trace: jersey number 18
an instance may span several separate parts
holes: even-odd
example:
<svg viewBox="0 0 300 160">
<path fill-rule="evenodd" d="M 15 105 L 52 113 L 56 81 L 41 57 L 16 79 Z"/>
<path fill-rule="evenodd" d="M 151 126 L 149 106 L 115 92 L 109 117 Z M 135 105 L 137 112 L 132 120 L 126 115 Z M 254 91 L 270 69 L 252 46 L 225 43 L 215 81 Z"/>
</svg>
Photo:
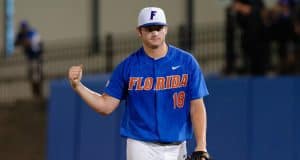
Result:
<svg viewBox="0 0 300 160">
<path fill-rule="evenodd" d="M 176 91 L 173 95 L 173 103 L 174 109 L 179 108 L 183 108 L 185 99 L 185 93 L 184 91 L 181 91 L 177 93 Z"/>
</svg>

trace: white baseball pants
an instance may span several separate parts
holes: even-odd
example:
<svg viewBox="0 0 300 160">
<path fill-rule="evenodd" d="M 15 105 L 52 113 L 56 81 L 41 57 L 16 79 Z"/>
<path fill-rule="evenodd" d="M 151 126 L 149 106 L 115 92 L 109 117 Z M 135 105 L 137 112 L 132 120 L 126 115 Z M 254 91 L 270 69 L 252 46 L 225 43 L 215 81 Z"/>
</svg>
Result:
<svg viewBox="0 0 300 160">
<path fill-rule="evenodd" d="M 127 138 L 127 160 L 185 160 L 185 159 L 187 155 L 186 147 L 186 143 L 185 141 L 182 143 L 178 145 L 162 145 L 154 143 L 141 141 L 136 140 Z"/>
</svg>

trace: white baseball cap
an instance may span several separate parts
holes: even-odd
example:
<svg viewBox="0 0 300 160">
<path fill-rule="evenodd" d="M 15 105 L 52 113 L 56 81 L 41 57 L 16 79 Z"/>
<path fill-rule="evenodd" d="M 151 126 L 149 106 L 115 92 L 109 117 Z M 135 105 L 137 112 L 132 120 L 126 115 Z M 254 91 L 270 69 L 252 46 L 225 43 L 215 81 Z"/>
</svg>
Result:
<svg viewBox="0 0 300 160">
<path fill-rule="evenodd" d="M 138 18 L 138 27 L 152 26 L 155 25 L 163 25 L 163 26 L 167 25 L 166 18 L 164 11 L 160 8 L 156 7 L 146 7 L 148 8 L 143 8 L 140 12 Z"/>
</svg>

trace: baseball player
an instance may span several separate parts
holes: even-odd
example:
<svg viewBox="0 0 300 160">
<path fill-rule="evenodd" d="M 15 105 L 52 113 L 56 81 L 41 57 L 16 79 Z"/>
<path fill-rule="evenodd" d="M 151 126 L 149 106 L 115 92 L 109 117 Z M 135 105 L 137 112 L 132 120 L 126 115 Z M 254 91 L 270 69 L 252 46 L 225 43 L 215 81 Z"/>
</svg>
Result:
<svg viewBox="0 0 300 160">
<path fill-rule="evenodd" d="M 33 94 L 35 98 L 39 99 L 43 98 L 43 67 L 43 43 L 41 39 L 41 37 L 38 31 L 31 26 L 28 21 L 24 20 L 20 22 L 20 27 L 16 37 L 15 38 L 15 44 L 16 48 L 18 46 L 22 47 L 24 53 L 28 63 L 27 74 L 29 80 L 31 84 L 31 89 Z"/>
<path fill-rule="evenodd" d="M 96 93 L 87 88 L 81 83 L 83 66 L 72 66 L 69 70 L 69 80 L 73 88 L 91 108 L 104 115 L 108 115 L 116 109 L 122 100 L 126 100 L 126 106 L 120 129 L 120 134 L 127 139 L 127 160 L 183 160 L 188 159 L 186 148 L 186 140 L 191 139 L 194 130 L 196 141 L 196 148 L 190 158 L 194 160 L 208 160 L 209 158 L 206 147 L 206 113 L 203 99 L 208 93 L 204 78 L 199 65 L 193 56 L 189 53 L 166 43 L 165 39 L 168 30 L 166 18 L 164 12 L 161 8 L 153 7 L 148 7 L 141 10 L 138 17 L 137 33 L 142 42 L 142 47 L 137 50 L 119 64 L 114 70 L 110 79 L 107 84 L 103 94 Z"/>
</svg>

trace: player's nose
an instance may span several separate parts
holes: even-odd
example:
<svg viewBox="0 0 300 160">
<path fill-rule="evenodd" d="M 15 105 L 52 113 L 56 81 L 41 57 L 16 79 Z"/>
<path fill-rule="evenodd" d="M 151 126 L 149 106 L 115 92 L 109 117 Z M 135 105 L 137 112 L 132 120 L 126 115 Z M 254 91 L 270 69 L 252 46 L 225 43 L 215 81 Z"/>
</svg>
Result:
<svg viewBox="0 0 300 160">
<path fill-rule="evenodd" d="M 155 30 L 151 32 L 153 36 L 154 35 L 158 35 L 158 31 Z"/>
</svg>

